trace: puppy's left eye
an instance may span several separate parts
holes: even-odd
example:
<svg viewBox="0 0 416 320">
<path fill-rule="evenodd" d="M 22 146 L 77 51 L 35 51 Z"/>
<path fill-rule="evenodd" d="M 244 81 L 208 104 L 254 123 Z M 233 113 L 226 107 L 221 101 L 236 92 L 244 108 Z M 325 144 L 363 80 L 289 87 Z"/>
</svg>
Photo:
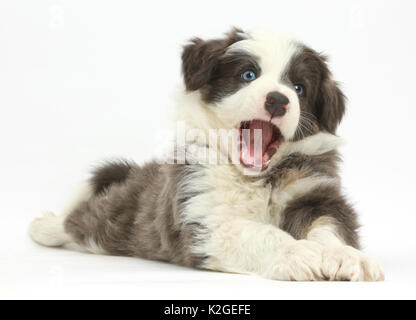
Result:
<svg viewBox="0 0 416 320">
<path fill-rule="evenodd" d="M 254 81 L 256 78 L 256 73 L 253 71 L 252 70 L 248 70 L 248 71 L 243 72 L 241 76 L 243 80 L 248 81 Z"/>
<path fill-rule="evenodd" d="M 299 84 L 295 84 L 294 86 L 295 90 L 298 95 L 299 96 L 303 96 L 305 92 L 305 89 L 303 85 Z"/>
</svg>

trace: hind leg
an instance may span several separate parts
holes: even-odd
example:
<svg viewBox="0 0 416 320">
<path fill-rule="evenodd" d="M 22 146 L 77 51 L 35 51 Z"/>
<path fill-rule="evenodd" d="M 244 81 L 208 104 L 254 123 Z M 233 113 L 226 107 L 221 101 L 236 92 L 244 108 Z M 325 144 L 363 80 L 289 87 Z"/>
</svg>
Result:
<svg viewBox="0 0 416 320">
<path fill-rule="evenodd" d="M 72 200 L 66 207 L 59 216 L 49 212 L 45 213 L 43 217 L 34 219 L 29 228 L 29 235 L 37 243 L 45 246 L 56 247 L 62 246 L 73 241 L 72 237 L 65 230 L 64 224 L 66 219 L 71 212 L 81 203 L 88 200 L 92 195 L 92 189 L 89 183 L 85 181 L 78 189 Z"/>
<path fill-rule="evenodd" d="M 100 243 L 106 234 L 105 229 L 106 224 L 105 211 L 98 203 L 101 201 L 95 197 L 78 205 L 66 218 L 64 222 L 64 228 L 66 233 L 70 235 L 73 241 L 90 252 L 97 254 L 107 254 L 106 250 L 103 249 Z"/>
<path fill-rule="evenodd" d="M 78 188 L 76 195 L 59 217 L 49 213 L 44 216 L 33 221 L 30 227 L 29 234 L 34 241 L 45 246 L 61 246 L 70 242 L 74 242 L 84 247 L 92 253 L 107 254 L 100 244 L 107 245 L 114 254 L 127 254 L 124 243 L 128 235 L 126 231 L 133 224 L 135 210 L 124 212 L 120 208 L 121 203 L 129 208 L 135 208 L 136 202 L 135 197 L 128 197 L 123 200 L 123 194 L 127 196 L 130 192 L 127 187 L 123 187 L 123 182 L 127 180 L 131 172 L 136 165 L 123 161 L 108 163 L 96 169 L 91 179 Z M 127 189 L 119 194 L 118 189 Z M 109 189 L 115 189 L 113 193 L 109 194 Z"/>
<path fill-rule="evenodd" d="M 67 234 L 64 229 L 64 223 L 65 217 L 61 216 L 57 216 L 54 214 L 49 212 L 44 214 L 44 216 L 40 218 L 36 218 L 31 224 L 29 229 L 29 233 L 32 239 L 39 244 L 46 246 L 54 247 L 58 247 L 66 244 L 72 241 L 70 235 Z"/>
</svg>

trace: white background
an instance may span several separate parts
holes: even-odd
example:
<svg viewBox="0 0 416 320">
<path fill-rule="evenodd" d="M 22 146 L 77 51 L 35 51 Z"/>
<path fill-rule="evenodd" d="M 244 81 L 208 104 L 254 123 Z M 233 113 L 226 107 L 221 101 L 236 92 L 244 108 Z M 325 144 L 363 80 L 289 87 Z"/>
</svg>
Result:
<svg viewBox="0 0 416 320">
<path fill-rule="evenodd" d="M 0 298 L 230 298 L 416 298 L 415 165 L 415 85 L 416 25 L 414 1 L 301 1 L 241 1 L 125 1 L 57 0 L 43 1 L 1 0 L 0 6 Z M 27 225 L 46 208 L 58 212 L 76 184 L 85 178 L 92 165 L 101 160 L 116 157 L 126 157 L 140 162 L 150 158 L 157 148 L 169 124 L 168 115 L 174 107 L 172 98 L 180 81 L 180 46 L 193 36 L 209 37 L 219 36 L 233 25 L 246 29 L 257 27 L 287 30 L 296 34 L 317 50 L 331 55 L 331 66 L 349 99 L 348 112 L 338 133 L 349 142 L 342 150 L 344 157 L 343 175 L 346 191 L 360 213 L 365 251 L 381 261 L 387 271 L 386 283 L 282 283 L 245 276 L 203 272 L 137 259 L 98 256 L 67 250 L 43 248 L 32 243 L 27 236 Z"/>
</svg>

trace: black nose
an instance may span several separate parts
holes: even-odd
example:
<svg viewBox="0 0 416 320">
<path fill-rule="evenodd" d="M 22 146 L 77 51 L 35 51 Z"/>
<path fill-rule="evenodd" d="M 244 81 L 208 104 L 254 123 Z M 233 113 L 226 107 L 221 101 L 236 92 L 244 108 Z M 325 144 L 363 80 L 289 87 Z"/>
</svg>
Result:
<svg viewBox="0 0 416 320">
<path fill-rule="evenodd" d="M 278 92 L 272 92 L 267 95 L 267 96 L 265 104 L 265 108 L 269 113 L 272 117 L 281 117 L 285 115 L 287 111 L 287 106 L 290 102 L 288 98 L 284 95 Z"/>
</svg>

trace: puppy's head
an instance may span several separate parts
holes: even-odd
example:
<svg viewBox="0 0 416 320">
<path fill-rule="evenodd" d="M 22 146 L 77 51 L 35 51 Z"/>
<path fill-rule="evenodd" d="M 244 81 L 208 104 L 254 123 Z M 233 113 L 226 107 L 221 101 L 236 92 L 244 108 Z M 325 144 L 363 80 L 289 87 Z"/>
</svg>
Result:
<svg viewBox="0 0 416 320">
<path fill-rule="evenodd" d="M 182 55 L 184 82 L 188 92 L 197 92 L 201 103 L 197 107 L 205 108 L 211 124 L 215 123 L 217 128 L 238 129 L 240 133 L 240 152 L 241 164 L 245 167 L 260 167 L 261 171 L 266 170 L 273 157 L 278 154 L 281 143 L 299 140 L 322 131 L 334 133 L 343 116 L 345 108 L 345 98 L 337 84 L 332 78 L 326 62 L 326 58 L 294 39 L 279 33 L 256 31 L 246 33 L 240 30 L 235 29 L 224 38 L 206 41 L 197 38 L 185 47 Z M 255 144 L 260 141 L 259 151 L 255 152 Z"/>
</svg>

